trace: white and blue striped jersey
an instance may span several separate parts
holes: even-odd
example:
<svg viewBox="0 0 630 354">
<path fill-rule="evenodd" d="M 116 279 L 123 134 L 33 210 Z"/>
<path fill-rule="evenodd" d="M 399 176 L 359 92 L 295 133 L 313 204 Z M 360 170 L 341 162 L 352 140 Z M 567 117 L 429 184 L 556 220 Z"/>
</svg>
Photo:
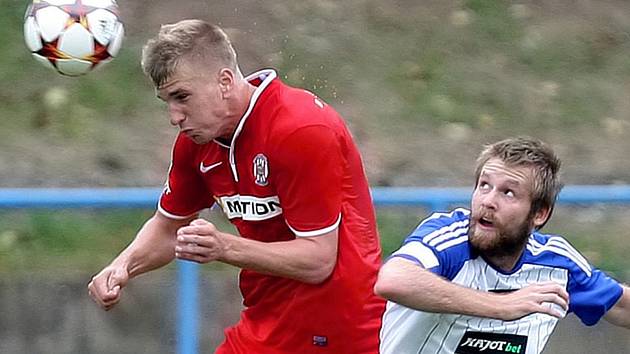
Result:
<svg viewBox="0 0 630 354">
<path fill-rule="evenodd" d="M 526 249 L 512 272 L 507 273 L 493 267 L 481 257 L 474 255 L 468 242 L 469 210 L 460 208 L 448 213 L 435 213 L 423 221 L 419 225 L 391 257 L 401 257 L 417 263 L 436 274 L 460 285 L 482 291 L 497 292 L 513 291 L 534 283 L 554 281 L 566 287 L 570 297 L 569 312 L 574 312 L 585 325 L 593 325 L 618 301 L 623 291 L 618 282 L 591 266 L 584 257 L 562 237 L 535 232 L 530 235 Z M 383 318 L 381 333 L 381 354 L 436 354 L 440 353 L 485 354 L 506 353 L 537 354 L 542 351 L 558 321 L 556 317 L 538 313 L 529 315 L 517 320 L 509 321 L 453 314 L 429 313 L 408 308 L 392 302 L 388 302 Z"/>
</svg>

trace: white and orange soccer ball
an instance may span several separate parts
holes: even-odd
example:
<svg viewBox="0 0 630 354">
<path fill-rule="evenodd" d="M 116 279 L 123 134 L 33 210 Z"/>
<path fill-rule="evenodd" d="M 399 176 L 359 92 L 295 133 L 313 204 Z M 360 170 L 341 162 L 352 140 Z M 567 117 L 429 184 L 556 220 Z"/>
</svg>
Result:
<svg viewBox="0 0 630 354">
<path fill-rule="evenodd" d="M 124 35 L 124 28 L 119 16 L 119 10 L 115 0 L 34 0 L 26 10 L 24 25 L 24 33 L 26 44 L 32 54 L 38 61 L 64 75 L 71 76 L 77 76 L 85 74 L 111 60 L 118 54 Z"/>
</svg>

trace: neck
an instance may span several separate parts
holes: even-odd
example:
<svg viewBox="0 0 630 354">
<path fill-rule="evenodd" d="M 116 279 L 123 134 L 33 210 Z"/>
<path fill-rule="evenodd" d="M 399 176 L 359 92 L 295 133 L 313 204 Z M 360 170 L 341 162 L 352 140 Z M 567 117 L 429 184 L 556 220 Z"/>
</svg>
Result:
<svg viewBox="0 0 630 354">
<path fill-rule="evenodd" d="M 235 98 L 236 98 L 234 114 L 236 116 L 238 116 L 238 120 L 243 117 L 248 108 L 254 92 L 256 90 L 256 86 L 253 85 L 243 79 L 240 83 L 238 88 L 238 92 Z"/>
<path fill-rule="evenodd" d="M 504 248 L 502 252 L 494 252 L 490 254 L 484 254 L 484 258 L 494 266 L 507 273 L 512 271 L 525 251 L 525 247 L 527 246 L 527 239 L 519 246 L 515 245 L 509 249 Z"/>
<path fill-rule="evenodd" d="M 517 263 L 520 257 L 520 255 L 516 256 L 505 256 L 491 257 L 487 257 L 487 260 L 493 265 L 501 270 L 505 272 L 509 272 L 513 270 Z"/>
<path fill-rule="evenodd" d="M 229 142 L 232 138 L 239 123 L 245 114 L 249 106 L 252 97 L 256 87 L 252 85 L 247 81 L 243 80 L 236 89 L 237 91 L 236 95 L 234 95 L 233 100 L 232 108 L 228 112 L 228 116 L 232 124 L 229 130 L 229 134 L 225 135 L 221 139 Z"/>
</svg>

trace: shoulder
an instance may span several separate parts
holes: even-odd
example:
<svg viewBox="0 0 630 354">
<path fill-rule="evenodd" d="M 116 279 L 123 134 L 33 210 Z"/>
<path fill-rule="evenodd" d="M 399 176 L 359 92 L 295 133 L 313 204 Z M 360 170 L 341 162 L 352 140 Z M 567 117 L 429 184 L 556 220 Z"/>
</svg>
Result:
<svg viewBox="0 0 630 354">
<path fill-rule="evenodd" d="M 327 105 L 325 102 L 313 93 L 305 89 L 290 86 L 282 82 L 280 79 L 276 78 L 272 82 L 269 87 L 271 93 L 274 94 L 278 104 L 283 108 L 290 110 L 303 111 L 315 111 L 324 109 Z"/>
<path fill-rule="evenodd" d="M 420 222 L 416 228 L 409 237 L 416 241 L 421 241 L 427 244 L 436 245 L 450 236 L 467 235 L 469 223 L 470 210 L 463 208 L 458 208 L 448 212 L 435 212 Z"/>
<path fill-rule="evenodd" d="M 470 211 L 462 207 L 449 212 L 438 212 L 432 214 L 421 222 L 416 228 L 405 240 L 399 250 L 393 253 L 391 257 L 402 257 L 417 261 L 427 268 L 438 267 L 438 271 L 446 274 L 447 270 L 459 269 L 462 263 L 471 258 L 468 242 L 469 217 Z"/>
<path fill-rule="evenodd" d="M 269 113 L 273 116 L 273 130 L 280 134 L 311 126 L 324 126 L 329 129 L 335 130 L 343 126 L 342 119 L 334 109 L 323 100 L 311 92 L 304 89 L 291 87 L 282 83 L 279 79 L 275 79 L 270 86 L 271 92 L 270 99 L 268 102 Z"/>
<path fill-rule="evenodd" d="M 546 234 L 535 232 L 529 238 L 526 248 L 528 256 L 533 262 L 556 267 L 564 268 L 568 270 L 572 275 L 578 279 L 591 276 L 593 271 L 592 267 L 584 256 L 563 237 L 558 235 Z"/>
<path fill-rule="evenodd" d="M 310 92 L 285 86 L 283 90 L 282 98 L 278 98 L 271 106 L 275 106 L 270 123 L 267 127 L 266 139 L 272 155 L 278 155 L 284 158 L 288 154 L 298 154 L 302 156 L 308 146 L 317 147 L 314 153 L 325 153 L 329 148 L 338 151 L 344 151 L 352 145 L 352 137 L 343 120 L 334 109 Z"/>
</svg>

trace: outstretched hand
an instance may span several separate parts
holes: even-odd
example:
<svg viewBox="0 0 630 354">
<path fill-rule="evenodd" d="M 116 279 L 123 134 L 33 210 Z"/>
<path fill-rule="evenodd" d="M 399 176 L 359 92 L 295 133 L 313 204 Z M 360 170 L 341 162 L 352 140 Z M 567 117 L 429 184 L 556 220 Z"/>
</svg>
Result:
<svg viewBox="0 0 630 354">
<path fill-rule="evenodd" d="M 175 248 L 175 254 L 178 259 L 193 261 L 200 263 L 206 263 L 223 259 L 228 246 L 226 240 L 229 235 L 219 232 L 214 224 L 202 219 L 195 219 L 187 226 L 181 227 L 177 232 L 177 240 Z"/>
<path fill-rule="evenodd" d="M 568 310 L 569 302 L 569 295 L 565 288 L 559 284 L 554 282 L 544 282 L 546 283 L 533 284 L 516 291 L 506 294 L 497 295 L 497 306 L 499 306 L 500 314 L 499 318 L 508 321 L 518 319 L 533 313 L 541 313 L 550 315 L 559 318 L 563 318 Z"/>
<path fill-rule="evenodd" d="M 93 300 L 102 308 L 107 311 L 116 305 L 120 300 L 122 288 L 126 285 L 129 279 L 129 275 L 126 269 L 121 267 L 107 267 L 92 278 L 88 285 L 88 293 Z"/>
</svg>

